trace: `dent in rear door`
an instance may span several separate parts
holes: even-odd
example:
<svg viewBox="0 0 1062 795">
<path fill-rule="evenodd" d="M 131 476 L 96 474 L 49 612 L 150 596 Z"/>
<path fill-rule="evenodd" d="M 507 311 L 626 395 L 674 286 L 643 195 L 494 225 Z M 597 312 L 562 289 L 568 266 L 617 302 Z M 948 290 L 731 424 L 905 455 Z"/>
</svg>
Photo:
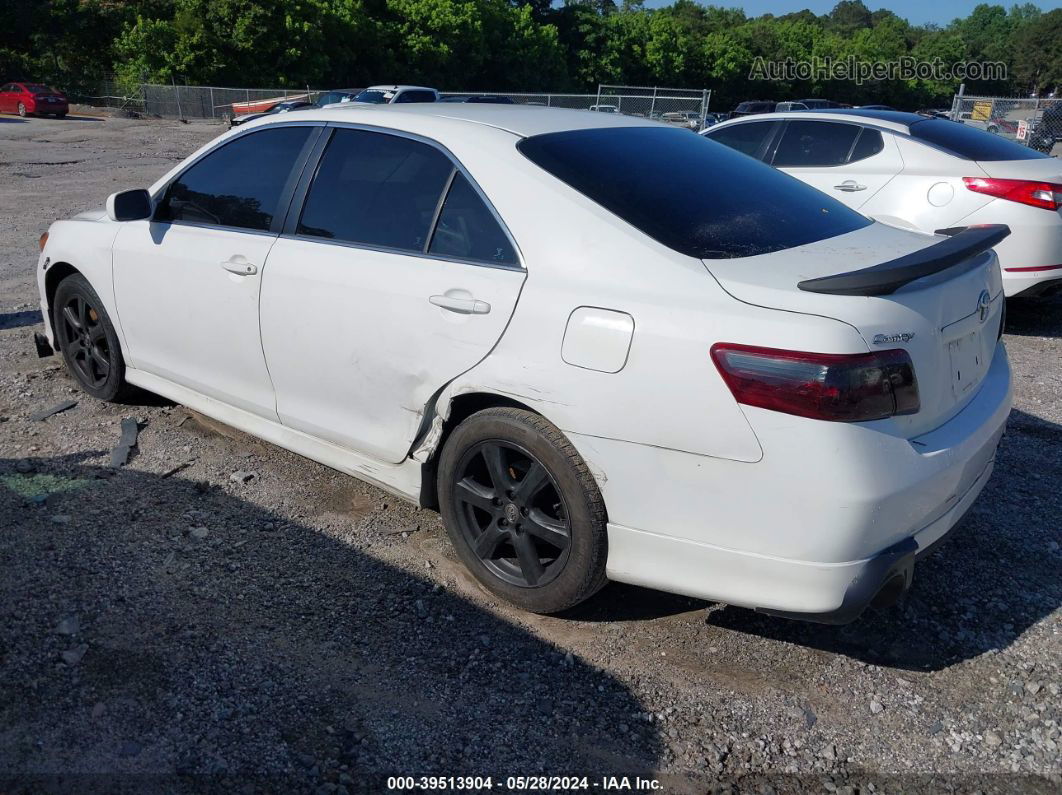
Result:
<svg viewBox="0 0 1062 795">
<path fill-rule="evenodd" d="M 386 462 L 397 463 L 405 458 L 421 425 L 424 409 L 438 389 L 485 358 L 501 336 L 515 307 L 525 276 L 516 248 L 474 183 L 428 142 L 367 130 L 338 129 L 324 152 L 298 217 L 289 218 L 284 234 L 270 252 L 263 280 L 261 308 L 263 346 L 277 397 L 277 412 L 283 424 Z"/>
<path fill-rule="evenodd" d="M 263 344 L 277 396 L 277 412 L 283 424 L 384 461 L 396 463 L 405 458 L 420 427 L 425 406 L 441 387 L 482 360 L 501 336 L 514 309 L 524 278 L 523 271 L 499 269 L 299 239 L 280 239 L 270 253 L 263 283 L 261 309 Z M 462 305 L 487 311 L 460 312 Z"/>
</svg>

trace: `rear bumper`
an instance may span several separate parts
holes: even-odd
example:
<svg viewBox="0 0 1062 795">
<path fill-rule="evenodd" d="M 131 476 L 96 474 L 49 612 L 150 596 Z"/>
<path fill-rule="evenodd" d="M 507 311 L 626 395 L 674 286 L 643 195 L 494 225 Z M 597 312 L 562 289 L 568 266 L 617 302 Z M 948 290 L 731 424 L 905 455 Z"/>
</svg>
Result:
<svg viewBox="0 0 1062 795">
<path fill-rule="evenodd" d="M 988 482 L 995 464 L 990 462 L 960 501 L 948 512 L 913 535 L 904 538 L 864 560 L 830 564 L 757 555 L 659 535 L 610 523 L 608 575 L 611 579 L 747 607 L 773 615 L 819 623 L 846 624 L 856 620 L 870 605 L 887 606 L 903 596 L 913 583 L 915 562 L 956 528 Z"/>
<path fill-rule="evenodd" d="M 756 409 L 748 416 L 765 449 L 759 463 L 742 463 L 569 434 L 597 476 L 610 515 L 607 575 L 615 580 L 806 619 L 839 623 L 854 620 L 873 600 L 899 596 L 912 583 L 914 559 L 952 530 L 977 498 L 991 475 L 996 449 L 1003 434 L 1012 399 L 1009 364 L 1001 346 L 977 395 L 961 412 L 938 429 L 910 441 L 869 424 L 823 423 Z"/>
<path fill-rule="evenodd" d="M 1062 264 L 1055 268 L 1035 271 L 1003 271 L 1003 279 L 1005 294 L 1009 297 L 1031 298 L 1055 293 L 1062 288 Z"/>
<path fill-rule="evenodd" d="M 962 220 L 961 224 L 1004 223 L 1010 227 L 1012 234 L 994 247 L 1000 262 L 1004 292 L 1007 297 L 1039 295 L 1062 280 L 1062 216 L 1059 212 L 1036 208 L 1001 199 L 995 199 Z"/>
</svg>

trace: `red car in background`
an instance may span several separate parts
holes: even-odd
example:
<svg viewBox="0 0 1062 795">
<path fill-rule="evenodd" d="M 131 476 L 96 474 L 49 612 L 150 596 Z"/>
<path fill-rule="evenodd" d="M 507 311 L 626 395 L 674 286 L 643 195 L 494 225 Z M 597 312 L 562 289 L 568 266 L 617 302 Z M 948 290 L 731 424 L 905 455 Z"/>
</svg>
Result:
<svg viewBox="0 0 1062 795">
<path fill-rule="evenodd" d="M 54 115 L 60 119 L 68 113 L 68 100 L 64 94 L 40 83 L 21 82 L 13 82 L 0 86 L 0 112 L 15 113 L 24 117 L 31 114 L 44 115 Z"/>
</svg>

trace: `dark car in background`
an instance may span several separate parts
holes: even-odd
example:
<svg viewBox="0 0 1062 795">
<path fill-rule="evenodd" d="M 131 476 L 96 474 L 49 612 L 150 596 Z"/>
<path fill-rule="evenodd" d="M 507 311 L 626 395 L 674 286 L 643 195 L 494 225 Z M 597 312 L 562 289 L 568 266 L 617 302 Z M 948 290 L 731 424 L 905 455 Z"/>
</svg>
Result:
<svg viewBox="0 0 1062 795">
<path fill-rule="evenodd" d="M 439 98 L 439 101 L 449 103 L 474 103 L 497 104 L 516 104 L 510 97 L 502 95 L 450 95 Z"/>
<path fill-rule="evenodd" d="M 0 112 L 17 114 L 22 117 L 30 115 L 53 115 L 59 118 L 65 117 L 69 110 L 67 97 L 61 92 L 41 83 L 21 82 L 13 82 L 0 86 Z"/>
<path fill-rule="evenodd" d="M 777 103 L 773 101 L 747 101 L 739 103 L 729 117 L 734 118 L 749 115 L 774 112 L 776 107 Z"/>
</svg>

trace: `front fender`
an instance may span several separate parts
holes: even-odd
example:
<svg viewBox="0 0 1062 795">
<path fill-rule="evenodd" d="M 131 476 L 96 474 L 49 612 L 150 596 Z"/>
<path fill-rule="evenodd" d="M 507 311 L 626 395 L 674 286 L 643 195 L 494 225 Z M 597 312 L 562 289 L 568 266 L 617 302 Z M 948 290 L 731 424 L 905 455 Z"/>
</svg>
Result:
<svg viewBox="0 0 1062 795">
<path fill-rule="evenodd" d="M 44 316 L 46 334 L 55 348 L 54 330 L 51 323 L 51 309 L 49 299 L 49 274 L 53 269 L 66 265 L 80 273 L 90 284 L 98 295 L 118 335 L 124 354 L 127 347 L 116 305 L 113 282 L 112 257 L 113 244 L 121 227 L 115 223 L 99 220 L 70 219 L 53 223 L 48 231 L 48 240 L 37 262 L 37 279 L 42 312 Z"/>
</svg>

